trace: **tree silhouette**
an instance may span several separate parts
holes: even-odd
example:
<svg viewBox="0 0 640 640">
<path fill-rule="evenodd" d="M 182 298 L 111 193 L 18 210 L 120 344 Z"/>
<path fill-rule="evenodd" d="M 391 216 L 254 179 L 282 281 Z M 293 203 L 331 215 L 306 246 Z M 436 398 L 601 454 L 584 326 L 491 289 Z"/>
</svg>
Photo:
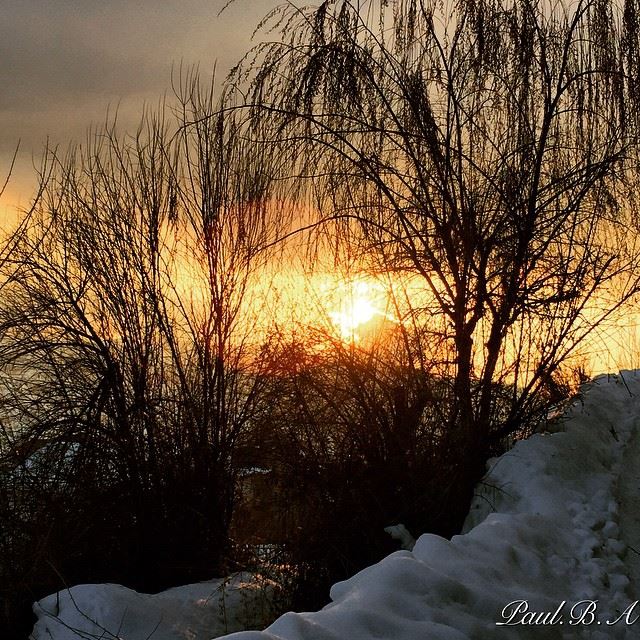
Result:
<svg viewBox="0 0 640 640">
<path fill-rule="evenodd" d="M 611 313 L 638 291 L 638 250 L 636 237 L 639 49 L 636 1 L 616 5 L 598 0 L 581 0 L 571 5 L 530 0 L 438 3 L 414 0 L 354 3 L 348 1 L 324 2 L 313 10 L 284 5 L 267 16 L 261 26 L 279 34 L 275 41 L 258 45 L 231 74 L 229 86 L 241 94 L 256 144 L 268 144 L 280 159 L 283 189 L 315 207 L 321 220 L 334 222 L 337 239 L 354 247 L 379 271 L 421 277 L 425 297 L 414 305 L 428 311 L 419 322 L 433 326 L 442 345 L 441 375 L 452 382 L 441 446 L 454 459 L 451 484 L 469 493 L 493 447 L 540 407 L 541 393 L 561 364 Z M 504 385 L 512 389 L 508 409 L 504 410 Z M 467 511 L 464 499 L 458 510 L 461 519 Z"/>
<path fill-rule="evenodd" d="M 204 90 L 195 72 L 181 76 L 174 117 L 165 109 L 147 112 L 135 136 L 120 135 L 114 124 L 92 133 L 84 146 L 72 146 L 66 156 L 52 150 L 47 153 L 48 181 L 2 268 L 9 278 L 0 307 L 0 358 L 3 368 L 0 408 L 9 428 L 0 433 L 1 484 L 8 497 L 0 502 L 4 521 L 10 522 L 0 572 L 12 572 L 6 586 L 32 598 L 63 587 L 58 571 L 71 583 L 92 580 L 119 581 L 149 591 L 226 573 L 231 546 L 229 535 L 239 472 L 238 447 L 248 430 L 257 405 L 261 376 L 250 283 L 277 231 L 268 212 L 269 173 L 263 161 L 239 139 L 233 116 L 222 114 L 211 90 Z M 24 554 L 16 540 L 25 540 L 34 552 Z M 19 484 L 19 503 L 8 495 Z"/>
</svg>

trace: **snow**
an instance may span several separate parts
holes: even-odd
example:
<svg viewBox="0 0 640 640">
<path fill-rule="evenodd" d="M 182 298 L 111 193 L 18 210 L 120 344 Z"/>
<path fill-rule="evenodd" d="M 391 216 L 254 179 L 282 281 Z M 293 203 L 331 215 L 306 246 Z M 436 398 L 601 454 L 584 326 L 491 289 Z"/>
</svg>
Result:
<svg viewBox="0 0 640 640">
<path fill-rule="evenodd" d="M 635 442 L 640 416 L 640 374 L 625 371 L 619 376 L 604 376 L 591 382 L 552 433 L 541 433 L 518 443 L 506 454 L 489 462 L 489 471 L 478 490 L 462 534 L 449 541 L 429 533 L 418 538 L 413 551 L 398 551 L 331 589 L 331 603 L 317 613 L 285 614 L 263 632 L 243 632 L 229 636 L 229 640 L 333 640 L 337 638 L 415 640 L 582 638 L 600 639 L 640 637 L 640 623 L 630 624 L 640 613 L 630 581 L 627 542 L 622 536 L 621 520 L 626 536 L 640 535 L 639 513 L 630 497 L 639 484 L 626 479 L 624 469 L 634 469 L 636 481 L 640 454 L 637 449 L 628 460 L 625 456 L 627 443 Z M 555 624 L 524 625 L 497 626 L 496 622 L 524 621 L 524 611 L 510 618 L 519 605 L 508 603 L 527 600 L 528 611 L 549 612 L 548 623 L 554 621 L 551 614 L 561 610 Z M 572 621 L 569 610 L 584 599 L 597 601 L 593 622 L 589 613 L 584 613 L 583 624 L 570 624 L 580 618 L 587 605 L 577 606 Z M 606 624 L 625 614 L 615 625 Z"/>
<path fill-rule="evenodd" d="M 640 464 L 640 430 L 635 430 L 624 451 L 622 462 L 622 469 L 618 484 L 618 493 L 621 498 L 620 502 L 623 507 L 620 511 L 619 525 L 621 530 L 621 537 L 627 543 L 629 551 L 625 560 L 631 581 L 631 592 L 640 595 Z"/>
<path fill-rule="evenodd" d="M 34 640 L 77 640 L 81 639 L 124 640 L 196 640 L 219 636 L 237 630 L 264 626 L 264 621 L 269 618 L 272 585 L 251 574 L 241 573 L 225 580 L 217 580 L 173 588 L 155 595 L 141 594 L 119 585 L 111 584 L 79 585 L 49 596 L 33 605 L 38 620 L 30 636 Z"/>
<path fill-rule="evenodd" d="M 401 549 L 412 551 L 415 545 L 415 540 L 411 534 L 403 524 L 396 525 L 385 527 L 384 531 L 390 535 L 394 539 L 399 541 Z"/>
<path fill-rule="evenodd" d="M 449 541 L 428 533 L 418 538 L 412 550 L 400 550 L 331 589 L 331 603 L 319 612 L 285 614 L 263 631 L 244 631 L 227 637 L 234 640 L 334 640 L 339 638 L 413 640 L 584 638 L 595 640 L 640 637 L 640 623 L 627 625 L 640 615 L 640 606 L 633 607 L 640 578 L 640 502 L 637 495 L 640 484 L 640 373 L 626 372 L 593 380 L 550 432 L 540 433 L 518 443 L 506 454 L 489 462 L 487 476 L 479 486 L 462 534 Z M 215 588 L 213 583 L 179 589 L 154 596 L 143 596 L 114 585 L 72 588 L 75 604 L 61 591 L 59 615 L 70 627 L 87 622 L 78 609 L 113 630 L 121 626 L 118 636 L 124 640 L 210 639 L 223 632 L 216 612 L 217 598 L 200 605 Z M 34 640 L 68 640 L 77 638 L 56 625 L 55 619 L 42 614 L 34 632 Z M 57 613 L 55 595 L 39 603 L 52 614 Z M 400 538 L 404 528 L 397 526 L 389 532 Z M 235 599 L 245 590 L 239 581 Z M 572 624 L 583 614 L 582 624 Z M 539 624 L 519 624 L 527 619 Z M 606 624 L 623 616 L 615 625 Z"/>
</svg>

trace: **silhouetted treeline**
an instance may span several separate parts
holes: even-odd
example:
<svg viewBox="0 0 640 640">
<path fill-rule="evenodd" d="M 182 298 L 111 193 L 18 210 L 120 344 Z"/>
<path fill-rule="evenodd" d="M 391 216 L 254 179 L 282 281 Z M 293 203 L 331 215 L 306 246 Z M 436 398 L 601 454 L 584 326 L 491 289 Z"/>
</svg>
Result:
<svg viewBox="0 0 640 640">
<path fill-rule="evenodd" d="M 640 291 L 640 258 L 636 238 L 640 58 L 637 4 L 580 0 L 570 7 L 529 0 L 456 3 L 446 16 L 440 3 L 399 0 L 383 3 L 326 2 L 305 11 L 286 5 L 265 18 L 281 38 L 258 46 L 233 70 L 217 98 L 193 73 L 178 77 L 175 103 L 146 114 L 133 137 L 106 126 L 66 153 L 47 150 L 34 207 L 0 255 L 4 279 L 0 307 L 0 369 L 2 373 L 0 463 L 0 579 L 4 629 L 22 638 L 29 629 L 29 602 L 73 583 L 111 581 L 150 591 L 247 568 L 265 571 L 265 548 L 279 555 L 271 568 L 287 587 L 282 606 L 311 607 L 326 602 L 328 585 L 367 565 L 395 547 L 382 528 L 402 522 L 416 535 L 428 531 L 449 535 L 459 531 L 486 460 L 544 416 L 571 389 L 566 363 L 594 330 Z M 394 319 L 376 341 L 345 341 L 317 328 L 300 333 L 270 325 L 268 273 L 272 273 L 299 224 L 308 242 L 334 247 L 336 259 L 389 280 Z M 420 296 L 403 293 L 404 278 L 420 283 Z"/>
</svg>

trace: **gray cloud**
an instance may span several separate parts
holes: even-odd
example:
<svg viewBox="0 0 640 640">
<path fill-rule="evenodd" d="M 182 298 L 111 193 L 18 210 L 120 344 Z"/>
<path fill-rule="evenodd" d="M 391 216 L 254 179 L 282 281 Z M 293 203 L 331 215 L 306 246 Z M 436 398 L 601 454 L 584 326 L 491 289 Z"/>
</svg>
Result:
<svg viewBox="0 0 640 640">
<path fill-rule="evenodd" d="M 139 0 L 135 3 L 124 0 L 3 0 L 0 11 L 0 176 L 18 139 L 22 139 L 21 154 L 14 181 L 14 191 L 21 190 L 32 175 L 30 155 L 36 155 L 46 137 L 64 144 L 71 138 L 81 139 L 90 123 L 104 120 L 108 105 L 121 104 L 121 124 L 134 126 L 144 100 L 154 102 L 169 88 L 171 66 L 183 62 L 187 65 L 198 64 L 204 73 L 217 61 L 220 73 L 224 73 L 248 48 L 252 31 L 259 19 L 275 4 L 275 0 L 240 0 L 218 17 L 223 0 Z"/>
</svg>

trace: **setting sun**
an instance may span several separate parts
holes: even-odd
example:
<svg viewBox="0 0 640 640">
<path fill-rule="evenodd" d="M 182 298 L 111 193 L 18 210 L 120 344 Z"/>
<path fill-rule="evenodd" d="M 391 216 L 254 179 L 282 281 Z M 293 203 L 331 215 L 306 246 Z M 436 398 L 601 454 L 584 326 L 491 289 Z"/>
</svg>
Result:
<svg viewBox="0 0 640 640">
<path fill-rule="evenodd" d="M 338 304 L 340 309 L 328 313 L 332 323 L 339 333 L 342 339 L 358 341 L 360 336 L 357 330 L 370 322 L 376 317 L 387 317 L 386 313 L 382 308 L 384 301 L 382 291 L 373 283 L 359 280 L 346 283 L 340 287 Z"/>
</svg>

